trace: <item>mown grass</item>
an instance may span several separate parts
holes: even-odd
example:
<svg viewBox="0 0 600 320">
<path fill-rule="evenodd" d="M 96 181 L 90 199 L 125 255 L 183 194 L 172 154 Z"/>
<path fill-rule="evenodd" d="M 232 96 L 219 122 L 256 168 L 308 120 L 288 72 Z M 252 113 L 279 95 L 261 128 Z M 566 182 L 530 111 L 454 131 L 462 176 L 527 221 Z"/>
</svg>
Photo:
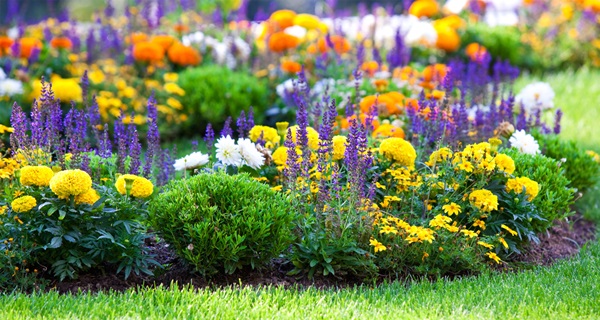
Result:
<svg viewBox="0 0 600 320">
<path fill-rule="evenodd" d="M 417 280 L 411 282 L 386 284 L 378 287 L 364 286 L 350 289 L 308 290 L 273 287 L 257 288 L 227 288 L 201 290 L 169 288 L 147 289 L 122 293 L 110 293 L 63 295 L 53 292 L 33 295 L 13 294 L 0 296 L 0 319 L 19 319 L 34 318 L 71 319 L 75 318 L 96 319 L 129 318 L 137 319 L 206 318 L 280 319 L 325 318 L 343 319 L 366 318 L 491 319 L 595 319 L 600 312 L 600 243 L 594 241 L 576 257 L 547 268 L 539 267 L 524 272 L 501 274 L 491 272 L 475 277 L 453 280 L 442 279 L 436 282 Z M 579 141 L 587 148 L 600 151 L 600 127 L 595 123 L 599 118 L 597 106 L 600 102 L 600 72 L 585 69 L 575 72 L 565 72 L 544 77 L 556 91 L 556 104 L 565 111 L 562 137 Z M 599 191 L 589 193 L 584 206 L 587 216 L 600 217 L 598 199 Z M 517 81 L 517 90 L 536 78 L 526 76 Z"/>
<path fill-rule="evenodd" d="M 255 288 L 224 288 L 213 290 L 201 290 L 169 288 L 145 289 L 138 292 L 61 295 L 55 292 L 29 295 L 19 294 L 0 296 L 0 304 L 7 307 L 0 309 L 0 319 L 46 318 L 57 319 L 75 318 L 96 319 L 128 318 L 139 319 L 185 319 L 189 318 L 244 319 L 292 319 L 321 318 L 332 319 L 375 318 L 410 319 L 414 318 L 443 319 L 576 319 L 596 318 L 600 311 L 600 256 L 600 245 L 596 243 L 583 250 L 577 258 L 559 263 L 549 268 L 540 268 L 520 273 L 504 274 L 490 273 L 475 277 L 456 280 L 422 281 L 388 284 L 377 287 L 362 286 L 351 289 L 308 290 L 275 287 Z"/>
</svg>

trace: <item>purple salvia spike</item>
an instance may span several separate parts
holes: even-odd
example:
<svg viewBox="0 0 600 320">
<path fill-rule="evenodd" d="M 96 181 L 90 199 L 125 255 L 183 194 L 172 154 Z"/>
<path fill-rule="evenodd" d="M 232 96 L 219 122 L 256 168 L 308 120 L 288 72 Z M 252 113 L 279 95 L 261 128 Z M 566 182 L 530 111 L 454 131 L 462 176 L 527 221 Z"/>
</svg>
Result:
<svg viewBox="0 0 600 320">
<path fill-rule="evenodd" d="M 211 124 L 209 123 L 206 128 L 206 130 L 204 140 L 206 144 L 208 151 L 209 155 L 210 153 L 211 155 L 214 142 L 215 135 Z"/>
<path fill-rule="evenodd" d="M 244 110 L 242 110 L 236 122 L 238 135 L 239 138 L 243 138 L 245 137 L 246 127 L 246 116 Z"/>
<path fill-rule="evenodd" d="M 29 148 L 29 138 L 27 134 L 29 124 L 27 116 L 20 106 L 15 101 L 12 108 L 10 124 L 14 130 L 10 136 L 10 141 L 11 149 L 15 152 L 19 149 L 25 149 Z"/>
<path fill-rule="evenodd" d="M 247 116 L 246 123 L 246 131 L 249 132 L 255 125 L 254 117 L 254 113 L 253 106 L 250 106 L 249 109 Z"/>
<path fill-rule="evenodd" d="M 233 136 L 233 132 L 231 128 L 231 125 L 232 119 L 230 115 L 226 120 L 224 124 L 224 126 L 220 134 L 221 137 L 225 137 L 229 135 L 229 136 Z"/>
<path fill-rule="evenodd" d="M 555 124 L 553 130 L 554 134 L 559 134 L 561 131 L 561 124 L 560 124 L 562 117 L 563 113 L 561 109 L 557 109 L 555 115 Z"/>
<path fill-rule="evenodd" d="M 140 173 L 141 161 L 141 156 L 142 148 L 139 139 L 137 130 L 134 125 L 131 125 L 133 128 L 130 139 L 131 138 L 129 146 L 129 154 L 130 160 L 129 169 L 129 173 L 136 175 Z"/>
</svg>

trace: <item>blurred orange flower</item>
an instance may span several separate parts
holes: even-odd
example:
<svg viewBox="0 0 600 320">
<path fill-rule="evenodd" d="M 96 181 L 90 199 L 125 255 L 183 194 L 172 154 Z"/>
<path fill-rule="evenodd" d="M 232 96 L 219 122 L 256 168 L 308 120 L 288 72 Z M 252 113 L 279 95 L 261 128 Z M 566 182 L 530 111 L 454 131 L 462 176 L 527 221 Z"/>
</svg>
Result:
<svg viewBox="0 0 600 320">
<path fill-rule="evenodd" d="M 42 42 L 39 40 L 35 38 L 28 37 L 24 37 L 19 40 L 19 56 L 22 58 L 28 59 L 31 55 L 34 49 L 34 48 L 41 49 L 42 47 Z"/>
<path fill-rule="evenodd" d="M 50 42 L 50 44 L 53 48 L 60 49 L 67 49 L 65 50 L 71 49 L 73 45 L 71 40 L 67 37 L 55 37 L 57 38 L 53 38 Z"/>
<path fill-rule="evenodd" d="M 164 49 L 158 44 L 151 42 L 140 42 L 134 45 L 132 53 L 135 60 L 141 62 L 156 63 L 162 61 L 164 57 Z"/>
<path fill-rule="evenodd" d="M 296 37 L 282 32 L 277 32 L 272 34 L 269 38 L 268 42 L 268 46 L 271 51 L 279 53 L 289 49 L 292 49 L 298 46 L 300 40 Z"/>
<path fill-rule="evenodd" d="M 281 63 L 281 68 L 284 72 L 291 73 L 295 74 L 301 71 L 302 67 L 302 66 L 300 63 L 292 61 L 286 60 Z"/>
<path fill-rule="evenodd" d="M 180 66 L 193 66 L 198 65 L 201 61 L 201 57 L 199 53 L 194 49 L 188 46 L 186 46 L 180 43 L 175 43 L 169 48 L 168 53 L 168 57 L 171 62 Z"/>
<path fill-rule="evenodd" d="M 351 46 L 348 40 L 341 36 L 337 35 L 333 35 L 329 37 L 333 45 L 333 49 L 339 54 L 342 54 L 351 51 Z M 317 44 L 318 49 L 322 53 L 329 51 L 329 46 L 325 38 L 320 38 Z"/>
</svg>

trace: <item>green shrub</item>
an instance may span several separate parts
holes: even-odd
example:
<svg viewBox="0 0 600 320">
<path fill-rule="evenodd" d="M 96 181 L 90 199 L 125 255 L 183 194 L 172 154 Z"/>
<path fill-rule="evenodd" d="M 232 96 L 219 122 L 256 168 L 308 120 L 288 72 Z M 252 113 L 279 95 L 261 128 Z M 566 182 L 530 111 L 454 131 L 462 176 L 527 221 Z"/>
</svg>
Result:
<svg viewBox="0 0 600 320">
<path fill-rule="evenodd" d="M 243 109 L 247 111 L 251 105 L 254 109 L 256 123 L 261 123 L 264 112 L 268 108 L 267 98 L 268 92 L 266 83 L 246 73 L 233 71 L 221 66 L 209 66 L 189 69 L 179 75 L 179 84 L 186 93 L 181 101 L 189 118 L 187 123 L 190 130 L 192 126 L 197 129 L 198 125 L 202 126 L 211 122 L 215 127 L 219 127 L 225 121 L 228 116 L 237 117 Z"/>
<path fill-rule="evenodd" d="M 542 153 L 548 157 L 559 161 L 566 160 L 560 165 L 564 169 L 566 178 L 571 182 L 571 187 L 576 188 L 580 192 L 585 193 L 588 189 L 596 184 L 600 175 L 600 165 L 582 148 L 575 141 L 566 141 L 561 139 L 555 135 L 544 135 L 534 132 L 533 135 L 539 143 Z"/>
<path fill-rule="evenodd" d="M 229 274 L 246 266 L 257 268 L 263 266 L 289 246 L 292 239 L 292 224 L 295 214 L 289 209 L 288 200 L 284 195 L 271 190 L 268 186 L 253 180 L 246 174 L 229 176 L 223 172 L 205 173 L 182 180 L 173 181 L 165 187 L 165 191 L 153 200 L 150 205 L 150 220 L 157 233 L 172 247 L 179 256 L 191 264 L 200 273 L 207 276 L 223 271 Z"/>
<path fill-rule="evenodd" d="M 574 195 L 576 190 L 570 186 L 570 182 L 567 178 L 560 162 L 542 155 L 531 155 L 522 153 L 515 149 L 511 148 L 502 151 L 506 154 L 512 157 L 515 163 L 516 168 L 514 174 L 516 176 L 525 176 L 537 182 L 540 186 L 540 192 L 537 197 L 533 200 L 533 204 L 540 210 L 541 214 L 545 221 L 538 221 L 535 225 L 534 232 L 543 232 L 552 225 L 553 221 L 567 217 L 571 214 L 570 206 L 574 201 Z"/>
</svg>

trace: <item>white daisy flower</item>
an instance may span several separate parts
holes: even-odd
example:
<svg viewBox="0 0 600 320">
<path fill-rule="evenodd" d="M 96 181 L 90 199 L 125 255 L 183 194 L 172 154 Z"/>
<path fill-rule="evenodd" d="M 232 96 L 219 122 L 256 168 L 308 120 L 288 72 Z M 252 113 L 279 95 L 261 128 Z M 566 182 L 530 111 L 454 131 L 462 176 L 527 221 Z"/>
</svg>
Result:
<svg viewBox="0 0 600 320">
<path fill-rule="evenodd" d="M 532 135 L 528 134 L 523 130 L 518 130 L 513 133 L 509 140 L 511 146 L 517 149 L 521 152 L 527 154 L 535 155 L 540 153 L 540 149 L 538 143 Z"/>
<path fill-rule="evenodd" d="M 216 149 L 216 155 L 217 159 L 221 161 L 225 165 L 240 166 L 242 161 L 242 157 L 239 151 L 239 148 L 231 137 L 228 134 L 226 137 L 222 137 L 218 139 L 215 145 Z"/>
<path fill-rule="evenodd" d="M 182 158 L 176 160 L 174 166 L 175 170 L 178 171 L 197 168 L 206 164 L 209 162 L 209 156 L 200 152 L 194 152 Z"/>
<path fill-rule="evenodd" d="M 536 112 L 538 110 L 544 111 L 545 110 L 552 109 L 554 106 L 553 99 L 554 101 L 555 94 L 551 86 L 547 83 L 542 82 L 538 82 L 527 85 L 515 98 L 516 103 L 522 104 L 525 109 L 528 113 Z"/>
<path fill-rule="evenodd" d="M 245 139 L 238 139 L 239 152 L 246 165 L 254 169 L 260 168 L 264 163 L 264 156 L 257 149 L 255 144 L 249 139 L 243 138 Z"/>
</svg>

